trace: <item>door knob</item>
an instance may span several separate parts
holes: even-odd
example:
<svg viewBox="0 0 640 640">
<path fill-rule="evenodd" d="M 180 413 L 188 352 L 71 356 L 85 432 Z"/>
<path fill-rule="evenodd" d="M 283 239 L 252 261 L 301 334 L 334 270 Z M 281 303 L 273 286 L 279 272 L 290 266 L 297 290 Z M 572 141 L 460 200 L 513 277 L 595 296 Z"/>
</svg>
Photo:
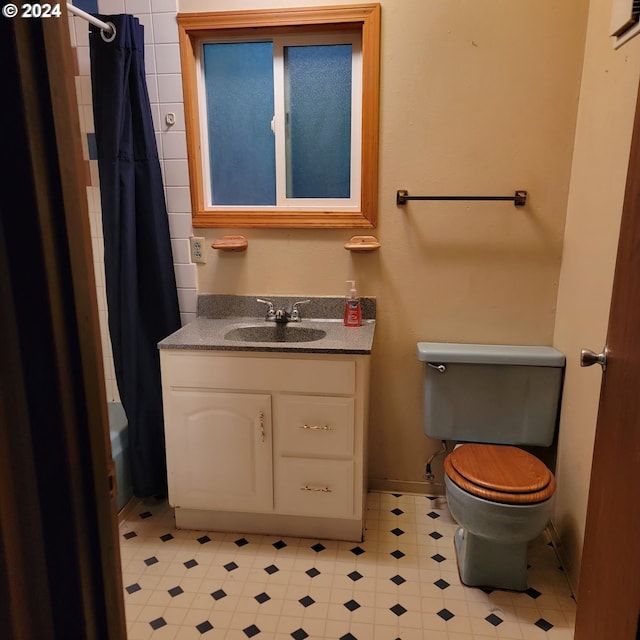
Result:
<svg viewBox="0 0 640 640">
<path fill-rule="evenodd" d="M 605 346 L 600 354 L 588 349 L 582 349 L 580 353 L 580 367 L 588 367 L 597 364 L 601 365 L 603 372 L 606 368 L 607 358 L 609 351 L 608 347 Z"/>
</svg>

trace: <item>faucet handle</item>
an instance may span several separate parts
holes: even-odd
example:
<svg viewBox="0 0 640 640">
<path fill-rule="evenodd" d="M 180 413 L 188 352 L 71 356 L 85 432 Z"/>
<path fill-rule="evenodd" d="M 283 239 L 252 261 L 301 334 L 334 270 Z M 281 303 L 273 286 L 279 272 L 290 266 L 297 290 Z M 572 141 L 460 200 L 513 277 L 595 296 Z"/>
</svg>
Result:
<svg viewBox="0 0 640 640">
<path fill-rule="evenodd" d="M 269 300 L 258 298 L 257 297 L 256 301 L 262 303 L 267 304 L 268 308 L 266 317 L 267 319 L 271 319 L 275 318 L 275 310 L 273 302 Z"/>
<path fill-rule="evenodd" d="M 310 298 L 305 300 L 298 301 L 294 303 L 293 303 L 292 307 L 291 318 L 292 321 L 296 321 L 300 320 L 300 312 L 298 306 L 299 305 L 305 304 L 311 302 Z"/>
</svg>

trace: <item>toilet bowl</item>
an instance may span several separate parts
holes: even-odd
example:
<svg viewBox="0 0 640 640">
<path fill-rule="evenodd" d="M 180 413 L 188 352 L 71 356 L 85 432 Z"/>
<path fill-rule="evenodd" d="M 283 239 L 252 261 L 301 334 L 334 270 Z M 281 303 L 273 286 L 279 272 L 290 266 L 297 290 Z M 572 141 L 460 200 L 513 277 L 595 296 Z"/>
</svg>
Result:
<svg viewBox="0 0 640 640">
<path fill-rule="evenodd" d="M 461 581 L 467 585 L 522 591 L 527 589 L 527 544 L 543 531 L 551 515 L 555 485 L 553 473 L 537 458 L 519 446 L 552 446 L 555 437 L 565 361 L 564 355 L 551 347 L 531 345 L 492 345 L 420 342 L 418 346 L 418 357 L 424 364 L 424 433 L 433 440 L 461 442 L 445 459 L 445 488 L 450 512 L 459 525 L 454 538 Z"/>
<path fill-rule="evenodd" d="M 543 463 L 532 455 L 518 448 L 504 445 L 463 444 L 445 458 L 445 482 L 448 504 L 452 515 L 459 525 L 455 535 L 455 544 L 461 581 L 468 586 L 485 586 L 520 591 L 527 589 L 527 543 L 539 535 L 547 525 L 552 509 L 556 479 Z"/>
</svg>

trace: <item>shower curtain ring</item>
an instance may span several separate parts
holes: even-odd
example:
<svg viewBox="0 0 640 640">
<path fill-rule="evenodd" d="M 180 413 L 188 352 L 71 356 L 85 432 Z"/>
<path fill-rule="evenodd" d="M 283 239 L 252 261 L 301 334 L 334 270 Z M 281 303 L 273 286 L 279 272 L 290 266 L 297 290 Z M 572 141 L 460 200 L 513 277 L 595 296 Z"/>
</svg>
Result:
<svg viewBox="0 0 640 640">
<path fill-rule="evenodd" d="M 100 30 L 100 34 L 103 40 L 108 43 L 112 42 L 116 36 L 116 29 L 115 25 L 111 22 L 106 23 L 110 28 L 110 32 L 103 29 Z"/>
</svg>

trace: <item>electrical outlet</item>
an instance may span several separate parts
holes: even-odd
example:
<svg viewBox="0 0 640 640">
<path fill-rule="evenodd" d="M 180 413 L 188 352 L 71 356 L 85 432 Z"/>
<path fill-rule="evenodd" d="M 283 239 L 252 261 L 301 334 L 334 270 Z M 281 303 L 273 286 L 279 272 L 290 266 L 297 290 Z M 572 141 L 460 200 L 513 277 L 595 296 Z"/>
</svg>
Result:
<svg viewBox="0 0 640 640">
<path fill-rule="evenodd" d="M 206 259 L 204 251 L 205 243 L 204 237 L 190 237 L 190 247 L 191 261 L 194 263 L 206 263 Z"/>
</svg>

